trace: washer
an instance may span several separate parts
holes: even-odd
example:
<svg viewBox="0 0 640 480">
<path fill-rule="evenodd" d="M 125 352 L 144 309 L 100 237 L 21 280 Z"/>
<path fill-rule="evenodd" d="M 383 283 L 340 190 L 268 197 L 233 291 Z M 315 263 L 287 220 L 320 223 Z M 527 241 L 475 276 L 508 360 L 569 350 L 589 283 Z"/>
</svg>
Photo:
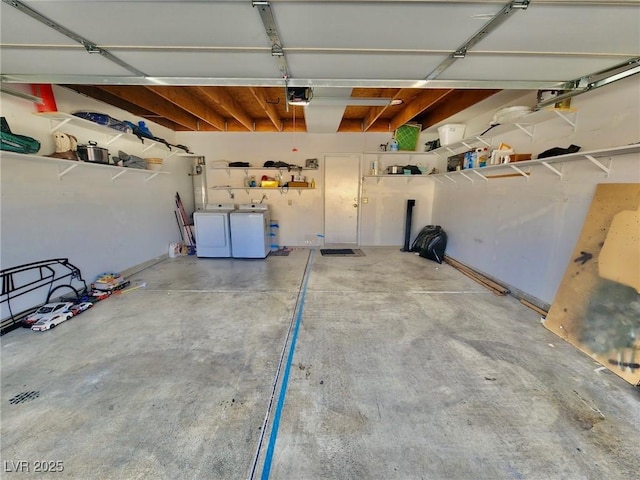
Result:
<svg viewBox="0 0 640 480">
<path fill-rule="evenodd" d="M 243 204 L 235 211 L 229 214 L 230 219 L 231 241 L 233 245 L 232 257 L 236 258 L 266 258 L 270 250 L 269 234 L 270 226 L 270 214 L 268 205 L 258 204 Z"/>
<path fill-rule="evenodd" d="M 198 257 L 232 257 L 232 247 L 229 216 L 235 209 L 234 204 L 207 204 L 204 210 L 198 211 L 193 214 L 196 240 L 196 253 Z"/>
</svg>

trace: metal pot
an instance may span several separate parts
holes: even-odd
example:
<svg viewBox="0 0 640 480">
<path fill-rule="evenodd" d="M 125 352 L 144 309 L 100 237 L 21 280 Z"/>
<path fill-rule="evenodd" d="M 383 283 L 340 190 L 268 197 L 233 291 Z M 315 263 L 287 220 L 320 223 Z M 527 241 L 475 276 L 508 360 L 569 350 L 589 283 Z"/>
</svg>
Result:
<svg viewBox="0 0 640 480">
<path fill-rule="evenodd" d="M 396 166 L 391 166 L 387 167 L 387 174 L 402 174 L 404 173 L 404 169 L 403 166 L 394 165 Z"/>
<path fill-rule="evenodd" d="M 98 147 L 96 142 L 91 141 L 86 145 L 78 145 L 77 150 L 78 156 L 82 161 L 100 163 L 109 164 L 109 152 L 107 148 Z"/>
</svg>

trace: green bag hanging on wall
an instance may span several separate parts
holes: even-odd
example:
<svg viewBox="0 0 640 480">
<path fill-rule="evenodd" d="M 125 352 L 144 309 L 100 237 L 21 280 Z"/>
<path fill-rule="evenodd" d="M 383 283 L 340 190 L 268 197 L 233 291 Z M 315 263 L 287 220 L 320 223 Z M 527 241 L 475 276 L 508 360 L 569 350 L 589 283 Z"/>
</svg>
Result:
<svg viewBox="0 0 640 480">
<path fill-rule="evenodd" d="M 39 151 L 41 146 L 39 141 L 31 137 L 13 134 L 10 129 L 5 117 L 0 117 L 1 130 L 0 134 L 1 138 L 0 150 L 26 154 L 35 153 Z"/>
</svg>

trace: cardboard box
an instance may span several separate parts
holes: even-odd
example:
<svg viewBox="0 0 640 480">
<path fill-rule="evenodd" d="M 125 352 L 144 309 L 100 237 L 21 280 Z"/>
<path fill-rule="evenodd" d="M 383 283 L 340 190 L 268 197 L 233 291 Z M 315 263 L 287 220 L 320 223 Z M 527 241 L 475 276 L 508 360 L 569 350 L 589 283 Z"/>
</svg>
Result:
<svg viewBox="0 0 640 480">
<path fill-rule="evenodd" d="M 309 187 L 309 183 L 307 182 L 301 182 L 291 181 L 286 184 L 290 187 L 308 188 Z"/>
<path fill-rule="evenodd" d="M 532 158 L 532 154 L 530 153 L 522 153 L 518 154 L 510 154 L 511 162 L 515 162 L 531 160 Z"/>
</svg>

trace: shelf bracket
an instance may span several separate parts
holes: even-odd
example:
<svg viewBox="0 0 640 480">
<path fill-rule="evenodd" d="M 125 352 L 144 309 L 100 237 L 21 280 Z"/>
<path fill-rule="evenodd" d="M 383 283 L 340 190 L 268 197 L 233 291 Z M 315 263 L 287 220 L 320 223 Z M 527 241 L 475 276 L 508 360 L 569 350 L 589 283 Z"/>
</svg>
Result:
<svg viewBox="0 0 640 480">
<path fill-rule="evenodd" d="M 119 177 L 123 175 L 128 171 L 126 170 L 121 170 L 121 171 L 112 176 L 111 179 L 113 181 Z"/>
<path fill-rule="evenodd" d="M 471 149 L 472 147 L 471 145 L 463 141 L 459 142 L 463 144 L 461 145 L 464 145 L 467 149 Z"/>
<path fill-rule="evenodd" d="M 544 162 L 543 160 L 542 165 L 543 165 L 557 175 L 562 179 L 563 177 L 563 173 L 564 172 L 560 171 L 547 162 Z M 561 169 L 565 168 L 564 167 L 564 164 L 563 163 Z"/>
<path fill-rule="evenodd" d="M 571 126 L 574 132 L 575 132 L 576 128 L 576 122 L 575 118 L 576 116 L 574 111 L 574 119 L 573 121 L 568 118 L 565 114 L 558 110 L 553 110 L 556 114 Z"/>
<path fill-rule="evenodd" d="M 149 150 L 155 146 L 156 146 L 157 143 L 155 142 L 153 142 L 146 147 L 142 149 L 142 152 L 145 152 Z"/>
<path fill-rule="evenodd" d="M 447 146 L 448 147 L 445 147 L 448 151 L 455 155 L 456 153 L 457 152 L 453 149 Z"/>
<path fill-rule="evenodd" d="M 461 171 L 459 173 L 468 180 L 472 183 L 474 183 L 474 180 L 465 173 Z"/>
<path fill-rule="evenodd" d="M 109 140 L 106 143 L 106 145 L 110 145 L 111 144 L 117 140 L 121 137 L 122 137 L 123 133 L 121 133 L 114 136 Z"/>
<path fill-rule="evenodd" d="M 491 147 L 491 143 L 489 142 L 488 142 L 481 137 L 479 136 L 474 137 L 480 142 L 484 144 L 485 146 L 490 147 Z"/>
<path fill-rule="evenodd" d="M 609 176 L 611 164 L 611 158 L 609 161 L 609 166 L 604 165 L 594 157 L 591 155 L 585 155 L 583 156 L 592 162 L 592 163 L 605 172 L 607 178 Z"/>
<path fill-rule="evenodd" d="M 443 184 L 442 180 L 441 180 L 437 177 L 435 176 L 431 177 L 438 182 L 438 183 Z"/>
<path fill-rule="evenodd" d="M 58 123 L 51 128 L 51 133 L 53 133 L 55 132 L 71 121 L 71 118 L 67 118 L 58 122 Z"/>
<path fill-rule="evenodd" d="M 227 189 L 227 192 L 230 198 L 230 199 L 234 199 L 234 193 L 230 190 L 232 189 Z"/>
<path fill-rule="evenodd" d="M 533 131 L 530 131 L 525 127 L 518 123 L 515 123 L 515 126 L 527 135 L 532 139 L 533 139 Z M 533 127 L 532 128 L 533 130 Z"/>
<path fill-rule="evenodd" d="M 454 183 L 458 183 L 448 175 L 445 174 L 444 176 L 453 183 L 456 184 Z"/>
<path fill-rule="evenodd" d="M 529 175 L 525 172 L 519 168 L 512 164 L 509 164 L 510 167 L 528 180 L 529 179 Z"/>
<path fill-rule="evenodd" d="M 158 175 L 157 171 L 156 173 L 151 174 L 145 178 L 145 183 L 149 182 L 152 179 Z"/>
<path fill-rule="evenodd" d="M 473 172 L 474 173 L 479 176 L 487 182 L 488 182 L 488 180 L 483 174 L 476 170 L 472 170 Z"/>
<path fill-rule="evenodd" d="M 77 167 L 80 164 L 78 163 L 70 165 L 58 173 L 58 178 L 59 180 L 65 175 L 73 169 Z"/>
<path fill-rule="evenodd" d="M 172 152 L 165 158 L 170 158 L 178 154 L 179 152 L 180 151 L 176 150 Z"/>
<path fill-rule="evenodd" d="M 298 195 L 301 196 L 302 191 L 300 188 L 298 191 Z"/>
</svg>

